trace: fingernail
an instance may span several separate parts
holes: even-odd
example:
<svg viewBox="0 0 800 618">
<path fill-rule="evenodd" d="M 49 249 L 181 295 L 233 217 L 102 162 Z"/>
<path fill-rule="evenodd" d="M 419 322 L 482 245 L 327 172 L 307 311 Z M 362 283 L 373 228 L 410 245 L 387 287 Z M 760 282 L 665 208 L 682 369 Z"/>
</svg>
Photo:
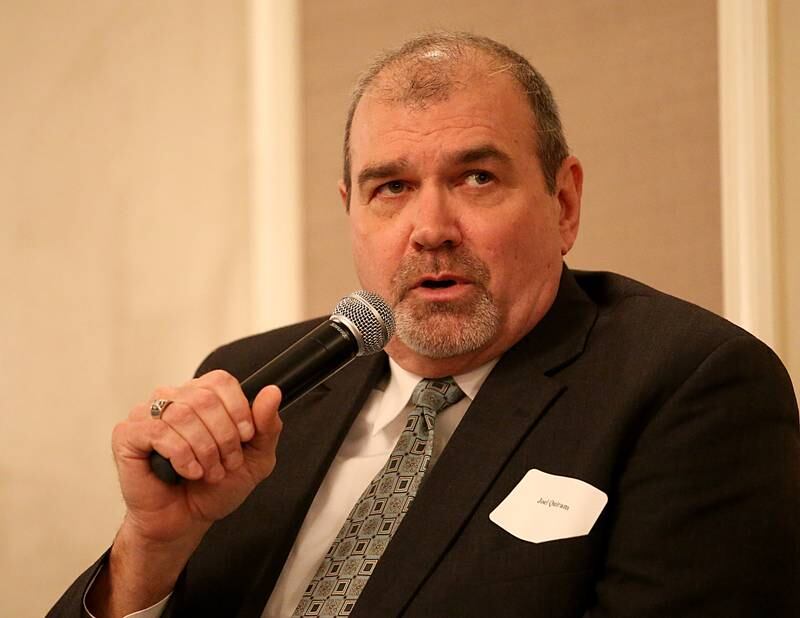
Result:
<svg viewBox="0 0 800 618">
<path fill-rule="evenodd" d="M 253 427 L 251 423 L 246 421 L 243 421 L 238 424 L 238 427 L 242 441 L 246 441 L 252 438 L 254 431 Z"/>
</svg>

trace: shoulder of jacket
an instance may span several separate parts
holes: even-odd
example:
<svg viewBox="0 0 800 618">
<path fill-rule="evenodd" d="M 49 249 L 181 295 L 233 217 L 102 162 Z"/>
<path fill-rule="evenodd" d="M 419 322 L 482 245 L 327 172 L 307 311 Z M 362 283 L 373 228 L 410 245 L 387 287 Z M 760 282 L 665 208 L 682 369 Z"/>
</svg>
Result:
<svg viewBox="0 0 800 618">
<path fill-rule="evenodd" d="M 195 375 L 198 376 L 216 369 L 226 370 L 240 380 L 245 378 L 273 358 L 325 320 L 327 316 L 308 320 L 239 339 L 221 346 L 210 353 L 203 361 L 198 368 Z"/>
</svg>

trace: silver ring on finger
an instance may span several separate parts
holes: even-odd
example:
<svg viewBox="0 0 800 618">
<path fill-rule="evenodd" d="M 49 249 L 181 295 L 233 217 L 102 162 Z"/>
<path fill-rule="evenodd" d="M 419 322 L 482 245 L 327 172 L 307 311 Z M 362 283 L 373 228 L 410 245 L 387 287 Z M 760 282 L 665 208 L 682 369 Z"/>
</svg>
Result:
<svg viewBox="0 0 800 618">
<path fill-rule="evenodd" d="M 174 402 L 168 399 L 155 399 L 151 404 L 150 409 L 151 419 L 157 420 L 161 418 L 166 408 Z"/>
</svg>

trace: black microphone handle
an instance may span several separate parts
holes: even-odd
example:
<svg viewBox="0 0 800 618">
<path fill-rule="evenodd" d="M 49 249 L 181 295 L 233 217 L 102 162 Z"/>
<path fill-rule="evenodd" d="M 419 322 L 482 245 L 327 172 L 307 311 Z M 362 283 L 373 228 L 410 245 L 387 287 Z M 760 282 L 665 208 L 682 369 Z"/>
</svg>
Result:
<svg viewBox="0 0 800 618">
<path fill-rule="evenodd" d="M 352 361 L 358 354 L 358 341 L 348 328 L 334 320 L 329 320 L 320 325 L 261 368 L 241 382 L 241 387 L 250 405 L 264 387 L 273 384 L 280 388 L 282 395 L 280 410 L 284 410 L 296 400 Z M 155 451 L 151 451 L 149 458 L 151 469 L 162 482 L 175 485 L 181 482 L 182 478 L 174 469 L 170 461 Z"/>
</svg>

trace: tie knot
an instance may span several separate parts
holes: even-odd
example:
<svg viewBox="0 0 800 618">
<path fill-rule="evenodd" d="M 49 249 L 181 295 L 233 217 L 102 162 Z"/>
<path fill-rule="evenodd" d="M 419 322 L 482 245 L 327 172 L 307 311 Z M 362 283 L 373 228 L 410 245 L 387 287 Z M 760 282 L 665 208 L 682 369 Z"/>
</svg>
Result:
<svg viewBox="0 0 800 618">
<path fill-rule="evenodd" d="M 465 396 L 464 393 L 455 382 L 452 377 L 448 377 L 432 379 L 426 378 L 420 381 L 415 388 L 411 397 L 411 403 L 417 408 L 423 408 L 434 414 L 436 414 L 446 407 L 455 403 Z"/>
</svg>

